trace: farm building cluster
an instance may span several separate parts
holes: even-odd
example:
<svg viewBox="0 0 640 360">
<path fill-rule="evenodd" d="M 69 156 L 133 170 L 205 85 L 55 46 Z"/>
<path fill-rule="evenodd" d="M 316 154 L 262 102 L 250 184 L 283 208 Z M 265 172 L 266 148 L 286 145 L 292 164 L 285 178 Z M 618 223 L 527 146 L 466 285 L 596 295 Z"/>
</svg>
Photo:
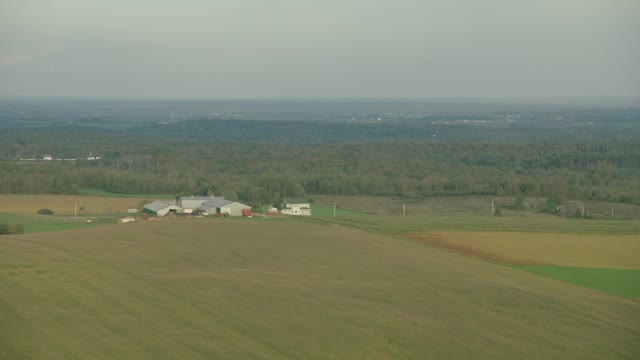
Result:
<svg viewBox="0 0 640 360">
<path fill-rule="evenodd" d="M 144 205 L 145 212 L 158 216 L 165 216 L 171 213 L 176 214 L 192 214 L 196 213 L 207 216 L 246 216 L 251 215 L 251 207 L 236 201 L 226 199 L 223 197 L 191 197 L 182 197 L 177 201 L 170 200 L 158 201 L 154 201 L 148 204 Z M 311 215 L 311 210 L 310 203 L 305 200 L 292 200 L 284 201 L 281 213 L 288 215 Z"/>
</svg>

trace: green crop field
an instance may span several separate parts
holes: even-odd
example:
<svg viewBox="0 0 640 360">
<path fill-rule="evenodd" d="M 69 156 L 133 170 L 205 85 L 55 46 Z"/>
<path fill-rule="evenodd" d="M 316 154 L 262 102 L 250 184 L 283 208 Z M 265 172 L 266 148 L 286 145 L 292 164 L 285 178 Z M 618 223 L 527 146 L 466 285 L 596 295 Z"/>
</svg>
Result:
<svg viewBox="0 0 640 360">
<path fill-rule="evenodd" d="M 100 222 L 93 222 L 88 225 L 85 221 L 63 218 L 38 215 L 12 214 L 0 213 L 0 224 L 23 224 L 25 233 L 31 233 L 57 231 L 76 229 L 91 227 L 102 223 Z"/>
<path fill-rule="evenodd" d="M 557 279 L 590 288 L 605 291 L 620 296 L 634 298 L 640 298 L 640 269 L 615 269 L 593 268 L 567 267 L 561 266 L 538 266 L 528 265 L 516 267 L 539 275 Z"/>
<path fill-rule="evenodd" d="M 509 232 L 477 232 L 440 231 L 424 233 L 403 233 L 399 235 L 421 243 L 425 243 L 486 260 L 506 264 L 520 264 L 519 268 L 537 274 L 626 297 L 640 297 L 640 251 L 640 237 L 636 235 L 618 235 Z"/>
<path fill-rule="evenodd" d="M 144 222 L 103 228 L 0 237 L 0 358 L 14 359 L 25 358 L 69 359 L 128 358 L 330 359 L 525 358 L 634 358 L 640 351 L 640 303 L 398 238 L 347 227 L 257 218 Z"/>
</svg>

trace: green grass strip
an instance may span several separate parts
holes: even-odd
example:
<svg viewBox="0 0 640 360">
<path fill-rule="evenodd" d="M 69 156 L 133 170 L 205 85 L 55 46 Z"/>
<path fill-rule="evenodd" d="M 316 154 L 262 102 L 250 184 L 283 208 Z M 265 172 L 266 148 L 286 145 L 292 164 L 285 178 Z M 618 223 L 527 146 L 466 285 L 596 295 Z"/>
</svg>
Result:
<svg viewBox="0 0 640 360">
<path fill-rule="evenodd" d="M 586 287 L 603 291 L 618 296 L 636 298 L 640 298 L 640 269 L 607 269 L 557 266 L 513 266 L 538 275 L 556 279 Z"/>
<path fill-rule="evenodd" d="M 12 214 L 0 213 L 0 224 L 20 224 L 24 225 L 25 233 L 35 233 L 67 230 L 78 229 L 102 225 L 113 224 L 114 220 L 106 218 L 102 218 L 92 219 L 91 223 L 87 224 L 85 219 L 74 219 L 70 217 L 45 216 L 41 215 Z"/>
</svg>

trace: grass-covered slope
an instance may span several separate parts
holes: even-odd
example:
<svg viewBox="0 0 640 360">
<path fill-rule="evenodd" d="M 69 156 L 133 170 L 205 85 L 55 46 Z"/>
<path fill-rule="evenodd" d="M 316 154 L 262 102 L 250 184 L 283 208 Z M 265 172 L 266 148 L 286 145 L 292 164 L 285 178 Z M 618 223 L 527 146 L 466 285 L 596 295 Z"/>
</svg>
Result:
<svg viewBox="0 0 640 360">
<path fill-rule="evenodd" d="M 0 358 L 45 358 L 49 359 L 100 358 L 195 359 L 199 358 L 260 359 L 304 359 L 549 358 L 632 358 L 640 352 L 640 307 L 639 303 L 408 241 L 332 225 L 277 222 L 270 218 L 236 221 L 213 221 L 201 220 L 128 224 L 115 227 L 1 237 L 0 247 Z"/>
<path fill-rule="evenodd" d="M 536 274 L 553 278 L 587 287 L 604 291 L 620 296 L 634 298 L 640 298 L 640 269 L 615 269 L 556 266 L 524 265 L 516 267 Z"/>
</svg>

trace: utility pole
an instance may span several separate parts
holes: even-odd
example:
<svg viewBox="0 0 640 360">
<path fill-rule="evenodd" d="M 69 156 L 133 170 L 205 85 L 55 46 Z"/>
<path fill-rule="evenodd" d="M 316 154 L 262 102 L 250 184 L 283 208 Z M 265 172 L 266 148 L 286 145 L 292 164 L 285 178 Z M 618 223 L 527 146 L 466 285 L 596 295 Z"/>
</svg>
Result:
<svg viewBox="0 0 640 360">
<path fill-rule="evenodd" d="M 613 220 L 614 216 L 614 210 L 615 209 L 611 208 L 611 217 Z"/>
<path fill-rule="evenodd" d="M 333 217 L 336 217 L 336 203 L 334 200 L 333 213 Z"/>
<path fill-rule="evenodd" d="M 77 202 L 75 202 L 74 205 L 74 217 L 77 217 Z"/>
<path fill-rule="evenodd" d="M 404 202 L 403 205 L 403 216 L 406 216 L 406 207 Z"/>
<path fill-rule="evenodd" d="M 493 200 L 492 199 L 491 208 L 491 214 L 492 216 L 495 215 L 495 205 Z"/>
</svg>

